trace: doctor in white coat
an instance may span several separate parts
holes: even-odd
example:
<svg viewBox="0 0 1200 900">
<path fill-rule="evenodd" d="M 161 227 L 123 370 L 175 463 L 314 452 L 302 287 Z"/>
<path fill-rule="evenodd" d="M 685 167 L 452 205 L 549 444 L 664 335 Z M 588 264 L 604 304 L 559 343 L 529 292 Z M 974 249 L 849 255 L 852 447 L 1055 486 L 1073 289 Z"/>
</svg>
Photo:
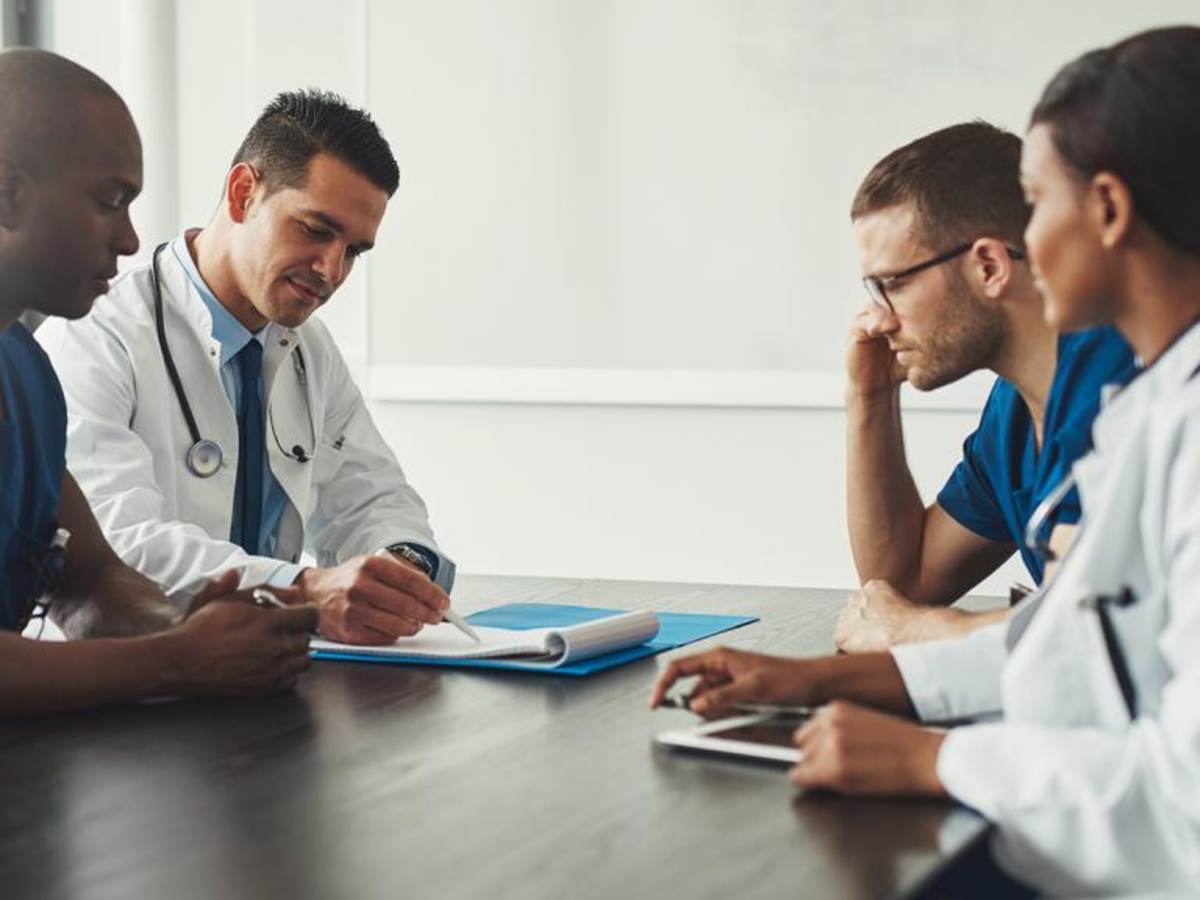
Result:
<svg viewBox="0 0 1200 900">
<path fill-rule="evenodd" d="M 708 716 L 739 700 L 831 704 L 795 733 L 803 757 L 791 774 L 796 784 L 858 794 L 946 794 L 982 812 L 997 825 L 992 857 L 1015 880 L 1055 894 L 1167 892 L 1192 895 L 1200 884 L 1200 365 L 1200 186 L 1195 174 L 1200 128 L 1194 105 L 1200 89 L 1200 28 L 1187 27 L 1147 32 L 1081 58 L 1056 75 L 1038 104 L 1022 157 L 1022 181 L 1033 210 L 1025 239 L 1044 294 L 1048 322 L 1065 331 L 1112 321 L 1144 362 L 1140 375 L 1107 402 L 1093 427 L 1094 451 L 1072 469 L 1084 511 L 1076 541 L 1042 591 L 1018 606 L 1011 620 L 960 639 L 906 645 L 861 657 L 785 660 L 723 649 L 671 663 L 660 678 L 652 703 L 680 676 L 701 675 L 690 706 Z M 990 714 L 996 720 L 942 731 L 903 721 L 896 713 L 932 723 Z"/>
<path fill-rule="evenodd" d="M 330 94 L 309 91 L 281 94 L 263 111 L 235 156 L 218 209 L 205 229 L 188 231 L 158 248 L 151 264 L 124 274 L 86 320 L 48 323 L 38 334 L 63 383 L 69 410 L 68 461 L 111 544 L 126 562 L 158 582 L 182 605 L 209 580 L 235 569 L 242 585 L 268 583 L 290 599 L 318 605 L 322 632 L 333 639 L 361 643 L 385 643 L 443 619 L 455 566 L 437 547 L 425 508 L 375 426 L 342 357 L 323 324 L 311 317 L 348 276 L 357 258 L 369 249 L 400 174 L 387 143 L 367 115 Z M 313 553 L 317 566 L 303 567 L 301 553 Z"/>
</svg>

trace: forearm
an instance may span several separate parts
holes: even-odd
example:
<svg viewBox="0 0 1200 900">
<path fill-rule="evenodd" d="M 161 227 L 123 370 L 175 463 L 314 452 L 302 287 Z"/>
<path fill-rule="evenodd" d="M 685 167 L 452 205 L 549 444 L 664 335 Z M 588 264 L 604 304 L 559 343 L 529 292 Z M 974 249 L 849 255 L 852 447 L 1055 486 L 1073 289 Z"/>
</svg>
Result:
<svg viewBox="0 0 1200 900">
<path fill-rule="evenodd" d="M 891 653 L 880 652 L 833 656 L 801 661 L 808 667 L 815 703 L 823 703 L 835 700 L 847 700 L 877 709 L 912 717 L 916 715 L 899 669 Z"/>
<path fill-rule="evenodd" d="M 241 547 L 226 540 L 211 537 L 196 524 L 173 521 L 149 521 L 138 524 L 128 521 L 113 524 L 108 533 L 114 551 L 124 559 L 138 560 L 138 570 L 155 584 L 159 585 L 171 601 L 181 608 L 186 608 L 187 604 L 202 587 L 231 570 L 238 571 L 240 587 L 267 583 L 283 564 L 281 560 L 269 557 L 248 555 Z"/>
<path fill-rule="evenodd" d="M 62 583 L 54 592 L 50 605 L 50 617 L 70 638 L 91 637 L 129 636 L 160 631 L 176 623 L 182 617 L 168 602 L 156 584 L 124 564 L 106 539 L 85 496 L 70 472 L 64 475 L 59 510 L 59 522 L 72 536 L 66 548 L 65 576 Z"/>
<path fill-rule="evenodd" d="M 68 638 L 130 637 L 160 632 L 177 624 L 184 615 L 178 606 L 170 602 L 154 582 L 124 564 L 114 556 L 97 565 L 69 572 L 68 581 L 50 603 L 50 616 Z"/>
<path fill-rule="evenodd" d="M 59 642 L 29 640 L 13 634 L 0 634 L 0 714 L 44 713 L 81 709 L 146 697 L 172 694 L 175 689 L 170 638 L 166 635 L 122 640 L 117 639 Z"/>
<path fill-rule="evenodd" d="M 876 579 L 885 580 L 905 592 L 918 578 L 924 523 L 925 509 L 907 463 L 904 447 L 898 386 L 883 394 L 863 395 L 852 392 L 847 395 L 847 509 L 851 548 L 860 582 Z"/>
<path fill-rule="evenodd" d="M 961 609 L 953 607 L 920 608 L 913 613 L 899 630 L 893 643 L 909 643 L 962 637 L 988 625 L 1007 621 L 1011 611 L 1010 606 L 978 611 Z"/>
</svg>

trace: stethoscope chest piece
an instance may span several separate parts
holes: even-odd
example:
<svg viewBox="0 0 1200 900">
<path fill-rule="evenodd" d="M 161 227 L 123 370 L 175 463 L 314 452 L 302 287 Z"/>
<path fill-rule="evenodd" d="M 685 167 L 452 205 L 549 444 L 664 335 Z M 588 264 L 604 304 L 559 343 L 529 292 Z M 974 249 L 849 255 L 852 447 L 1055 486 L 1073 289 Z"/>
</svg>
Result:
<svg viewBox="0 0 1200 900">
<path fill-rule="evenodd" d="M 167 342 L 161 285 L 158 276 L 158 259 L 167 244 L 163 242 L 154 251 L 150 270 L 154 295 L 156 330 L 164 365 L 193 442 L 186 454 L 186 467 L 197 478 L 210 478 L 219 471 L 223 463 L 223 451 L 217 442 L 202 437 Z M 316 451 L 317 439 L 311 405 L 305 392 L 305 402 L 308 409 L 310 431 L 312 435 L 312 453 L 297 444 L 288 453 L 275 431 L 274 420 L 268 408 L 271 431 L 283 456 L 300 463 L 307 463 Z M 302 388 L 308 384 L 301 350 L 297 346 L 293 358 L 298 380 Z"/>
<path fill-rule="evenodd" d="M 209 478 L 216 474 L 222 465 L 223 455 L 221 448 L 216 442 L 208 439 L 201 439 L 192 444 L 187 453 L 186 462 L 187 468 L 196 476 L 202 478 Z"/>
</svg>

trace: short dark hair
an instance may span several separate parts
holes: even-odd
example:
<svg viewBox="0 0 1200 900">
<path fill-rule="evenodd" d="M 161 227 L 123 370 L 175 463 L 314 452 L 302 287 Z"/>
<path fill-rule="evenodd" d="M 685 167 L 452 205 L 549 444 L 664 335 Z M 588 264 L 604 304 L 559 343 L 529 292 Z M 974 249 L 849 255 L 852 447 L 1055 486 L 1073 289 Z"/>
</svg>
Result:
<svg viewBox="0 0 1200 900">
<path fill-rule="evenodd" d="M 1195 176 L 1200 157 L 1200 119 L 1197 104 L 1200 93 L 1200 27 L 1183 26 L 1145 31 L 1109 47 L 1088 52 L 1060 70 L 1046 87 L 1031 116 L 1030 126 L 1048 124 L 1053 144 L 1064 162 L 1085 180 L 1100 172 L 1112 172 L 1129 186 L 1137 215 L 1166 241 L 1193 254 L 1200 254 L 1200 183 Z"/>
<path fill-rule="evenodd" d="M 310 160 L 319 153 L 327 153 L 344 162 L 390 196 L 396 191 L 399 181 L 399 168 L 388 144 L 369 114 L 348 104 L 344 98 L 331 92 L 309 89 L 280 93 L 268 104 L 249 131 L 230 164 L 248 163 L 256 167 L 270 192 L 282 187 L 299 187 L 304 185 Z"/>
<path fill-rule="evenodd" d="M 935 131 L 889 153 L 872 168 L 858 188 L 851 205 L 851 220 L 900 204 L 913 204 L 921 237 L 932 249 L 983 236 L 995 237 L 1023 250 L 1023 235 L 1030 213 L 1019 181 L 1021 142 L 1018 136 L 978 119 Z"/>
</svg>

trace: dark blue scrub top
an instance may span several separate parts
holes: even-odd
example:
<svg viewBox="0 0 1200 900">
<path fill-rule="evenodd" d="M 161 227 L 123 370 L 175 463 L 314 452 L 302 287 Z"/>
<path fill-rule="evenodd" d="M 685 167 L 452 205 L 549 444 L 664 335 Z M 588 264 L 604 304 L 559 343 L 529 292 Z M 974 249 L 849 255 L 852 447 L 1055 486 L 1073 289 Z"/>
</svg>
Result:
<svg viewBox="0 0 1200 900">
<path fill-rule="evenodd" d="M 0 388 L 3 392 L 4 417 L 0 424 L 0 629 L 15 630 L 35 590 L 40 565 L 56 531 L 61 487 L 66 469 L 65 457 L 67 417 L 63 393 L 49 359 L 24 326 L 18 323 L 0 333 Z"/>
<path fill-rule="evenodd" d="M 1135 360 L 1126 342 L 1113 328 L 1105 327 L 1059 337 L 1056 369 L 1045 411 L 1042 452 L 1037 451 L 1033 424 L 1026 405 L 1014 386 L 998 377 L 990 393 L 978 427 L 964 442 L 962 459 L 939 494 L 937 503 L 961 525 L 988 539 L 1017 544 L 1028 572 L 1039 585 L 1044 575 L 1041 558 L 1024 545 L 1025 525 L 1040 501 L 1068 474 L 1074 461 L 1092 449 L 1091 424 L 1099 409 L 1101 387 L 1113 383 L 1123 384 L 1135 374 Z M 1050 519 L 1041 536 L 1046 537 L 1055 524 L 1075 524 L 1080 517 L 1079 497 L 1073 489 Z"/>
</svg>

